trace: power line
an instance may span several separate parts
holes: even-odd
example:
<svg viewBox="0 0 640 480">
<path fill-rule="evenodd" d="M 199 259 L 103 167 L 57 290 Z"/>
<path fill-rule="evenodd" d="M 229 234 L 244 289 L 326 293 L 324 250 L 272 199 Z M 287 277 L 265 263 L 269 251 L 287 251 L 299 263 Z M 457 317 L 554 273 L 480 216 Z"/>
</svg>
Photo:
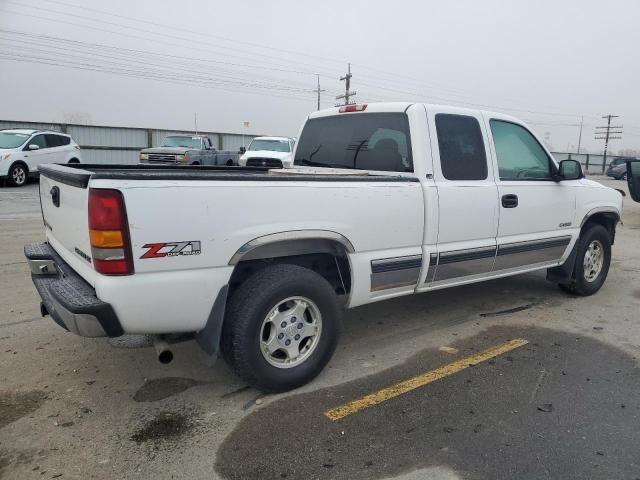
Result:
<svg viewBox="0 0 640 480">
<path fill-rule="evenodd" d="M 344 60 L 339 60 L 292 50 L 273 47 L 268 47 L 262 44 L 227 38 L 209 33 L 204 33 L 189 29 L 182 28 L 178 26 L 159 23 L 105 11 L 76 4 L 65 2 L 58 0 L 46 0 L 50 3 L 54 3 L 71 7 L 77 9 L 98 13 L 135 22 L 159 27 L 164 29 L 169 28 L 187 33 L 194 36 L 216 38 L 224 41 L 236 43 L 258 48 L 283 52 L 284 53 L 292 54 L 308 58 L 316 58 L 324 61 L 343 64 Z"/>
<path fill-rule="evenodd" d="M 32 18 L 36 18 L 50 22 L 68 25 L 89 29 L 93 31 L 98 31 L 127 37 L 139 40 L 150 41 L 174 47 L 176 47 L 175 43 L 158 39 L 150 39 L 150 38 L 125 32 L 121 32 L 90 25 L 59 19 L 53 19 L 53 18 L 9 10 L 5 8 L 4 11 L 17 15 L 26 16 Z M 288 65 L 279 63 L 267 62 L 249 57 L 241 57 L 235 54 L 223 53 L 219 53 L 219 55 L 236 58 L 244 58 L 254 62 L 260 62 L 266 65 L 262 68 L 271 68 L 273 67 L 288 68 Z M 210 54 L 212 48 L 221 50 L 215 46 L 206 48 L 200 47 L 194 44 L 193 40 L 186 39 L 182 39 L 183 42 L 189 43 L 188 50 L 196 50 L 206 52 Z M 316 68 L 305 72 L 299 72 L 314 76 L 320 69 Z M 100 23 L 102 22 L 98 20 L 93 20 Z M 253 56 L 259 55 L 254 53 Z M 328 76 L 333 74 L 325 74 Z"/>
<path fill-rule="evenodd" d="M 607 153 L 608 149 L 608 144 L 610 140 L 619 139 L 623 138 L 620 136 L 614 136 L 623 134 L 622 130 L 611 130 L 614 129 L 622 129 L 623 125 L 615 126 L 610 125 L 613 118 L 617 118 L 620 116 L 616 115 L 609 114 L 602 117 L 603 119 L 607 119 L 607 126 L 596 126 L 595 137 L 593 137 L 597 140 L 604 140 L 603 164 L 606 164 Z"/>
<path fill-rule="evenodd" d="M 101 28 L 84 24 L 30 14 L 9 10 L 4 10 L 10 13 L 27 16 L 33 18 L 38 18 L 49 22 L 60 23 L 91 29 L 128 37 L 161 43 L 175 47 L 175 44 L 161 40 L 155 39 L 152 40 L 143 36 Z M 439 97 L 443 102 L 466 106 L 515 111 L 546 115 L 577 116 L 573 114 L 568 114 L 556 112 L 545 112 L 521 108 L 490 105 L 490 104 L 462 102 L 443 97 Z M 121 25 L 111 22 L 49 9 L 43 9 L 62 15 L 66 15 L 78 17 L 83 19 L 105 24 L 112 25 L 122 28 Z M 198 50 L 210 52 L 211 48 L 205 49 L 193 45 L 193 40 L 183 38 L 172 35 L 170 36 L 184 42 L 188 42 L 190 50 Z M 297 62 L 297 65 L 308 65 L 315 68 L 315 71 L 298 72 L 306 74 L 316 74 L 319 72 L 324 76 L 334 76 L 326 71 L 322 74 L 322 69 L 318 69 L 316 65 L 305 63 Z M 386 87 L 377 85 L 370 85 L 375 88 L 380 88 L 406 94 L 415 95 L 415 93 Z M 255 57 L 256 56 L 274 58 L 279 58 L 274 56 L 255 53 L 239 49 L 233 50 L 244 52 Z M 260 60 L 260 62 L 265 63 L 271 68 L 274 66 L 284 68 L 288 68 L 286 65 Z M 151 34 L 166 37 L 166 31 L 162 33 L 144 30 Z M 221 55 L 230 56 L 226 52 Z M 424 94 L 414 100 L 419 100 Z M 257 61 L 254 57 L 250 61 Z M 438 97 L 430 96 L 436 100 Z M 39 6 L 37 10 L 43 10 Z M 131 21 L 138 21 L 136 18 Z M 11 0 L 6 0 L 12 4 Z M 214 49 L 218 46 L 214 44 Z M 29 8 L 37 8 L 33 7 L 26 6 Z M 230 50 L 229 47 L 224 50 Z"/>
<path fill-rule="evenodd" d="M 122 15 L 115 14 L 101 10 L 85 7 L 78 5 L 57 0 L 48 0 L 52 3 L 69 6 L 78 9 L 82 9 L 116 17 L 125 19 L 132 22 L 137 22 L 144 23 L 166 29 L 161 33 L 156 32 L 149 30 L 141 30 L 152 35 L 175 38 L 184 42 L 188 42 L 190 50 L 197 49 L 209 52 L 211 49 L 203 49 L 193 45 L 194 41 L 190 39 L 173 35 L 167 35 L 166 27 L 175 30 L 179 30 L 187 32 L 191 35 L 196 35 L 204 37 L 214 37 L 227 42 L 234 42 L 240 44 L 250 45 L 257 48 L 280 51 L 300 55 L 322 59 L 324 61 L 337 62 L 340 60 L 330 59 L 325 57 L 303 54 L 290 50 L 280 49 L 252 43 L 228 39 L 224 37 L 209 35 L 164 24 L 157 23 Z M 426 97 L 440 99 L 447 103 L 458 104 L 466 106 L 505 110 L 511 110 L 519 112 L 524 112 L 542 115 L 575 116 L 577 115 L 557 112 L 547 112 L 513 107 L 497 106 L 488 104 L 480 103 L 463 102 L 443 97 L 434 97 L 430 95 L 418 94 L 421 97 Z M 174 43 L 164 42 L 162 40 L 145 38 L 138 35 L 132 35 L 128 33 L 110 30 L 87 25 L 83 23 L 68 22 L 68 21 L 8 10 L 5 10 L 11 13 L 19 15 L 24 15 L 35 18 L 39 18 L 47 21 L 68 24 L 94 30 L 99 30 L 119 35 L 167 44 L 175 47 Z M 65 15 L 92 21 L 109 25 L 114 25 L 119 28 L 131 28 L 117 23 L 62 11 L 30 6 L 6 0 L 7 2 L 24 7 L 47 11 L 61 15 Z M 233 50 L 245 53 L 254 57 L 256 56 L 277 59 L 281 61 L 283 60 L 279 57 L 236 48 L 225 48 L 225 50 Z M 279 66 L 282 71 L 289 70 L 286 65 L 273 63 L 251 58 L 251 61 L 263 62 L 269 65 L 269 67 L 259 67 L 254 65 L 250 68 L 268 68 L 272 70 L 278 70 L 272 66 Z M 393 89 L 379 85 L 369 84 L 373 89 L 383 89 L 405 94 L 416 95 L 415 92 L 410 92 L 405 90 Z M 394 74 L 394 80 L 398 77 L 409 79 L 412 82 L 418 82 L 421 86 L 428 85 L 424 81 L 405 76 L 397 75 Z M 362 66 L 362 68 L 379 72 L 385 75 L 390 75 L 380 70 L 370 67 Z M 316 74 L 311 71 L 304 71 L 298 70 L 294 73 L 307 74 L 305 75 Z M 322 76 L 334 76 L 321 69 L 315 68 L 315 72 L 323 71 Z M 307 65 L 315 67 L 312 63 L 296 62 L 296 65 Z M 459 96 L 470 96 L 467 94 L 453 94 Z M 207 43 L 215 48 L 219 46 L 209 43 Z M 229 56 L 229 54 L 223 53 L 223 55 Z M 233 62 L 227 62 L 229 65 Z M 233 58 L 237 58 L 236 54 Z"/>
<path fill-rule="evenodd" d="M 350 101 L 350 97 L 356 96 L 356 92 L 350 90 L 350 82 L 352 77 L 351 70 L 351 65 L 352 64 L 348 63 L 347 75 L 340 77 L 340 80 L 345 82 L 345 90 L 344 94 L 340 94 L 335 97 L 337 100 L 344 99 L 344 105 L 350 105 L 356 102 Z M 341 106 L 341 104 L 336 104 L 336 106 Z"/>
<path fill-rule="evenodd" d="M 321 93 L 327 91 L 320 88 L 320 75 L 317 75 L 317 88 L 315 91 L 317 94 L 317 110 L 320 110 L 321 100 Z"/>
<path fill-rule="evenodd" d="M 105 11 L 59 0 L 47 0 L 48 2 L 66 6 L 73 8 L 97 13 L 134 22 L 145 24 L 166 29 L 160 34 L 153 32 L 149 32 L 158 35 L 166 36 L 165 32 L 167 28 L 188 33 L 190 35 L 203 37 L 216 38 L 223 41 L 247 45 L 252 47 L 283 52 L 300 56 L 316 58 L 323 61 L 335 63 L 343 63 L 343 60 L 341 60 L 285 49 L 267 46 L 250 42 L 233 39 L 215 35 L 209 33 L 205 34 L 194 30 L 182 28 L 174 25 L 169 25 Z M 392 81 L 398 84 L 398 78 L 403 78 L 412 82 L 416 82 L 422 87 L 431 85 L 431 86 L 451 92 L 461 91 L 447 87 L 443 87 L 436 84 L 429 84 L 422 79 L 418 79 L 394 72 L 392 76 Z M 390 75 L 385 71 L 363 65 L 360 67 L 385 75 Z M 466 93 L 459 94 L 451 93 L 456 96 L 470 97 L 470 95 Z M 557 115 L 574 116 L 573 114 L 563 114 L 557 113 Z M 81 17 L 90 19 L 94 21 L 104 21 L 94 19 L 90 17 Z M 65 14 L 62 12 L 50 10 L 61 14 Z M 110 24 L 120 26 L 112 22 L 107 22 Z M 520 109 L 512 109 L 518 111 L 527 111 Z"/>
</svg>

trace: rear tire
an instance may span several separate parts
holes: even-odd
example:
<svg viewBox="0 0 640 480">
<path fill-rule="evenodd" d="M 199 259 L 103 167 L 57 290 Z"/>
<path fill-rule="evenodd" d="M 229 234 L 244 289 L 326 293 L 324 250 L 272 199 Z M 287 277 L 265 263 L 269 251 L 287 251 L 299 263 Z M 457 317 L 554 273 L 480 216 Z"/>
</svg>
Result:
<svg viewBox="0 0 640 480">
<path fill-rule="evenodd" d="M 593 224 L 584 231 L 578 240 L 575 268 L 574 271 L 575 277 L 570 284 L 564 284 L 559 287 L 570 293 L 582 296 L 588 296 L 597 292 L 603 285 L 607 277 L 610 265 L 611 257 L 611 240 L 610 235 L 606 228 L 599 224 Z"/>
<path fill-rule="evenodd" d="M 259 270 L 238 287 L 229 302 L 223 328 L 221 344 L 223 356 L 234 371 L 252 386 L 266 393 L 284 392 L 304 385 L 318 375 L 331 358 L 339 338 L 340 312 L 336 294 L 328 281 L 313 271 L 296 265 L 278 264 Z"/>
<path fill-rule="evenodd" d="M 8 182 L 10 186 L 16 187 L 20 187 L 26 185 L 29 176 L 27 167 L 21 163 L 14 163 L 10 168 L 8 174 Z"/>
<path fill-rule="evenodd" d="M 80 163 L 78 159 L 77 158 L 73 158 L 68 161 L 68 164 L 78 164 Z"/>
</svg>

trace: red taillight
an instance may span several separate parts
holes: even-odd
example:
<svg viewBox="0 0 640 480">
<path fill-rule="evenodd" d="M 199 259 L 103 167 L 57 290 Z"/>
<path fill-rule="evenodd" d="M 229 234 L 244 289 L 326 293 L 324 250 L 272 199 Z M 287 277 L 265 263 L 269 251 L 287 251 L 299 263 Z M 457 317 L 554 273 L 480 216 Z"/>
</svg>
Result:
<svg viewBox="0 0 640 480">
<path fill-rule="evenodd" d="M 95 271 L 107 275 L 128 275 L 133 273 L 133 264 L 126 211 L 122 194 L 119 190 L 105 189 L 90 189 L 89 194 L 88 217 L 92 255 Z"/>
<path fill-rule="evenodd" d="M 356 105 L 355 104 L 351 105 L 347 105 L 340 107 L 339 111 L 340 113 L 357 112 L 361 112 L 365 110 L 366 110 L 367 104 L 360 104 Z"/>
</svg>

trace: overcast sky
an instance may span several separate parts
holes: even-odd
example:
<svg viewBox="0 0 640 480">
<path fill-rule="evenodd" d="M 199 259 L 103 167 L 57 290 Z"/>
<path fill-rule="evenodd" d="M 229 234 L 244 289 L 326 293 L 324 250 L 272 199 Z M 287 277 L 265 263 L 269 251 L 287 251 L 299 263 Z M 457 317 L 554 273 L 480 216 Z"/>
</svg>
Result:
<svg viewBox="0 0 640 480">
<path fill-rule="evenodd" d="M 188 0 L 179 2 L 163 0 L 0 0 L 0 120 L 63 121 L 104 125 L 192 129 L 196 112 L 200 130 L 296 135 L 307 113 L 316 108 L 316 73 L 320 74 L 323 107 L 333 106 L 335 95 L 345 88 L 339 77 L 352 62 L 352 88 L 360 101 L 402 100 L 452 104 L 502 111 L 524 119 L 559 152 L 577 148 L 580 119 L 584 116 L 582 147 L 594 152 L 602 149 L 602 142 L 593 141 L 595 125 L 603 125 L 601 116 L 610 112 L 621 116 L 615 122 L 624 125 L 624 138 L 611 143 L 614 152 L 624 148 L 640 149 L 640 27 L 640 2 L 635 0 L 517 1 L 513 0 L 417 1 L 222 1 Z"/>
</svg>

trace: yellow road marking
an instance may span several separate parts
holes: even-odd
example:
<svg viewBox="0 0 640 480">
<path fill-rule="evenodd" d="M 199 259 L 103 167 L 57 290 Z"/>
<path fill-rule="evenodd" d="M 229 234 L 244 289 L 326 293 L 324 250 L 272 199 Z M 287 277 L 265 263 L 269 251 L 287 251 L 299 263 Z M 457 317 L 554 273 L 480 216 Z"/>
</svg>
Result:
<svg viewBox="0 0 640 480">
<path fill-rule="evenodd" d="M 525 345 L 529 342 L 522 338 L 509 341 L 473 355 L 464 358 L 391 386 L 326 411 L 325 416 L 332 420 L 336 421 L 369 407 L 383 402 L 458 372 Z"/>
</svg>

